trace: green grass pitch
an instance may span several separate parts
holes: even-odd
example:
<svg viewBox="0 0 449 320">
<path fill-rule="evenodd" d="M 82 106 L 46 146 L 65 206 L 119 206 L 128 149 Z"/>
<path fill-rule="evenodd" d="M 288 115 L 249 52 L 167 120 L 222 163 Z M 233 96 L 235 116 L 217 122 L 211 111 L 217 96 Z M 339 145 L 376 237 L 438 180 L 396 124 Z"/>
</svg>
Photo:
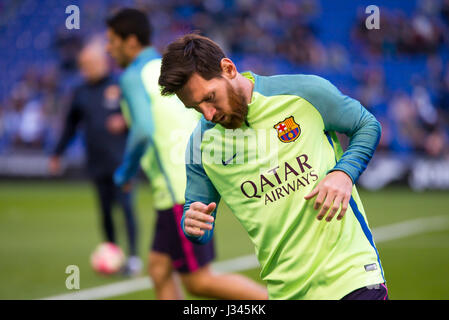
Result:
<svg viewBox="0 0 449 320">
<path fill-rule="evenodd" d="M 125 280 L 122 276 L 102 277 L 95 274 L 89 266 L 89 255 L 102 238 L 100 231 L 99 218 L 94 190 L 89 183 L 56 181 L 31 182 L 1 181 L 0 189 L 0 299 L 37 299 L 71 292 L 65 286 L 66 275 L 65 270 L 68 265 L 77 265 L 80 269 L 80 289 L 85 289 Z M 449 299 L 449 230 L 427 232 L 377 244 L 388 284 L 390 299 Z M 377 192 L 360 191 L 371 228 L 422 217 L 449 215 L 449 197 L 447 192 L 439 191 L 414 193 L 404 188 L 390 188 Z M 254 252 L 245 232 L 234 217 L 226 209 L 217 216 L 216 238 L 217 262 L 249 254 Z M 152 235 L 154 218 L 149 187 L 145 184 L 140 184 L 135 195 L 139 224 L 140 254 L 145 262 Z M 111 298 L 116 299 L 154 299 L 154 290 L 145 290 Z M 117 231 L 120 242 L 126 251 L 125 229 L 120 226 Z M 240 272 L 260 282 L 257 268 Z M 115 210 L 114 219 L 122 226 L 124 221 L 120 210 Z M 200 298 L 187 295 L 190 300 Z"/>
</svg>

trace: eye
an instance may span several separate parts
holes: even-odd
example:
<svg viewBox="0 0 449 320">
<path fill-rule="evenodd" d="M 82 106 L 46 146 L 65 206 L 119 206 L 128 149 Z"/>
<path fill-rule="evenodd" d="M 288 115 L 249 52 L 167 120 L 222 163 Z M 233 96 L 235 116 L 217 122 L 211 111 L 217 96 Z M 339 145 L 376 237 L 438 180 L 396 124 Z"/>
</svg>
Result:
<svg viewBox="0 0 449 320">
<path fill-rule="evenodd" d="M 209 97 L 205 98 L 207 99 L 203 101 L 209 102 L 212 102 L 214 99 L 215 95 L 213 92 Z"/>
</svg>

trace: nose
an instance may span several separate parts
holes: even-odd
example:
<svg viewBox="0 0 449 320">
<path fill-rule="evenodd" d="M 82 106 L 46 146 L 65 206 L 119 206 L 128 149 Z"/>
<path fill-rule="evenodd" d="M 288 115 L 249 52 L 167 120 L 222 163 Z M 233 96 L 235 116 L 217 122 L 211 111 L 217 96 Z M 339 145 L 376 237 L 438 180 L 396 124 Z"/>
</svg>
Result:
<svg viewBox="0 0 449 320">
<path fill-rule="evenodd" d="M 208 106 L 204 106 L 200 107 L 204 116 L 207 121 L 212 121 L 213 118 L 216 112 L 216 109 L 214 107 Z"/>
</svg>

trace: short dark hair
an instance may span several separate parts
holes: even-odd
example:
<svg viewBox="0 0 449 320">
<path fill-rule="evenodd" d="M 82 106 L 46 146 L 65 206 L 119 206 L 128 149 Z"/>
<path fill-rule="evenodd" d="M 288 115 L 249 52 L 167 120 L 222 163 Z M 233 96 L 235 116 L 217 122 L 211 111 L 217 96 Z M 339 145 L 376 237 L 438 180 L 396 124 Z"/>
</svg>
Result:
<svg viewBox="0 0 449 320">
<path fill-rule="evenodd" d="M 139 42 L 142 46 L 150 45 L 150 40 L 152 33 L 152 28 L 150 24 L 149 20 L 145 13 L 137 9 L 129 8 L 123 8 L 111 16 L 106 19 L 106 24 L 118 35 L 123 39 L 127 39 L 130 35 L 134 34 L 137 38 Z"/>
<path fill-rule="evenodd" d="M 220 64 L 221 60 L 226 57 L 222 49 L 215 42 L 208 38 L 195 33 L 191 33 L 183 36 L 168 45 L 162 57 L 161 72 L 159 79 L 159 85 L 162 87 L 161 92 L 162 95 L 172 95 L 182 88 L 188 81 L 192 74 L 196 72 L 206 80 L 221 76 L 222 70 Z"/>
</svg>

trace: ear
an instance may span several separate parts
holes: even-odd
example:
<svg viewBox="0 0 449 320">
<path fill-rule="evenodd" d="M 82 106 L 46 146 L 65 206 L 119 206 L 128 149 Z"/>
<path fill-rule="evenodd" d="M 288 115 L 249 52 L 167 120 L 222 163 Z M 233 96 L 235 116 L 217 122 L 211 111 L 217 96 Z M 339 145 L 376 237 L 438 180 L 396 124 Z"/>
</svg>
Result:
<svg viewBox="0 0 449 320">
<path fill-rule="evenodd" d="M 224 58 L 220 61 L 220 65 L 222 70 L 222 75 L 227 78 L 230 79 L 234 79 L 237 75 L 238 72 L 237 71 L 236 67 L 232 61 L 228 58 Z"/>
<path fill-rule="evenodd" d="M 132 48 L 140 47 L 141 46 L 139 41 L 138 40 L 136 35 L 132 34 L 130 34 L 125 40 L 127 45 Z"/>
</svg>

